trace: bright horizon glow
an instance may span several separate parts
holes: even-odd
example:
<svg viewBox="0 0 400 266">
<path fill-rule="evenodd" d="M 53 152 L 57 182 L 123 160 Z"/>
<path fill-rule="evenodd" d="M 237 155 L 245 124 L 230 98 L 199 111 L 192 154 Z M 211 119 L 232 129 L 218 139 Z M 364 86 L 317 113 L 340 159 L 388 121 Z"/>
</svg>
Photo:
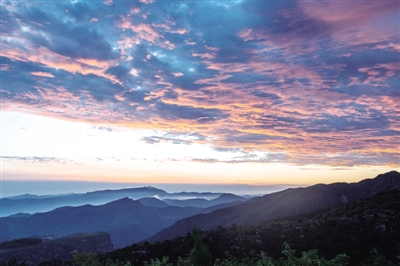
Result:
<svg viewBox="0 0 400 266">
<path fill-rule="evenodd" d="M 217 152 L 206 145 L 194 144 L 174 144 L 169 142 L 158 144 L 147 143 L 142 139 L 149 134 L 155 135 L 159 132 L 106 125 L 95 125 L 79 122 L 66 121 L 29 114 L 10 112 L 3 112 L 2 132 L 3 138 L 9 140 L 2 145 L 2 179 L 9 181 L 22 180 L 31 181 L 35 180 L 46 181 L 58 180 L 63 181 L 83 181 L 113 183 L 170 184 L 202 184 L 234 185 L 271 186 L 281 185 L 298 186 L 305 186 L 323 182 L 327 183 L 336 182 L 356 182 L 362 179 L 395 169 L 388 167 L 335 167 L 315 165 L 300 165 L 277 163 L 242 162 L 238 163 L 214 162 L 205 162 L 193 161 L 193 158 L 220 160 L 228 160 L 242 155 L 237 152 Z"/>
</svg>

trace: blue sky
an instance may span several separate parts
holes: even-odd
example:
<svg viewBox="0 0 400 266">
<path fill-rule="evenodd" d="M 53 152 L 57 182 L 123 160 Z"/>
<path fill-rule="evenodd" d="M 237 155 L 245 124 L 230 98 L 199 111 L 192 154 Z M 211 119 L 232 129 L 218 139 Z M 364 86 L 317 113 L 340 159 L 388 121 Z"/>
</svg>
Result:
<svg viewBox="0 0 400 266">
<path fill-rule="evenodd" d="M 399 73 L 399 1 L 195 1 L 108 1 L 1 1 L 1 17 L 2 178 L 9 180 L 85 180 L 115 182 L 163 183 L 306 184 L 333 180 L 339 173 L 325 174 L 333 169 L 341 169 L 345 180 L 351 181 L 385 171 L 399 168 Z M 316 168 L 323 174 L 314 174 Z"/>
</svg>

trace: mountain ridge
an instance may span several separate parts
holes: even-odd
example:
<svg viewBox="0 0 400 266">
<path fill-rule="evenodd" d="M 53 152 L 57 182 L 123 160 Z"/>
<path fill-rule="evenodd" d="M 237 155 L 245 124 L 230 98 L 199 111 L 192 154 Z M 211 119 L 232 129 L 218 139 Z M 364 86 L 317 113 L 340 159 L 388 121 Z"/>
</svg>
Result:
<svg viewBox="0 0 400 266">
<path fill-rule="evenodd" d="M 372 265 L 399 265 L 398 249 L 400 242 L 399 214 L 398 209 L 400 201 L 400 190 L 395 189 L 378 193 L 370 197 L 358 200 L 354 202 L 306 214 L 302 214 L 266 221 L 248 226 L 232 226 L 227 228 L 220 226 L 214 230 L 201 232 L 202 239 L 212 254 L 212 260 L 227 258 L 226 252 L 239 260 L 247 256 L 256 257 L 261 251 L 269 257 L 278 260 L 282 257 L 282 246 L 289 242 L 291 249 L 296 250 L 296 254 L 317 249 L 319 254 L 328 259 L 332 259 L 339 254 L 345 254 L 350 257 L 349 265 L 359 266 Z M 170 262 L 175 263 L 179 257 L 188 256 L 193 248 L 193 239 L 190 234 L 161 242 L 142 242 L 98 256 L 103 262 L 107 259 L 136 262 L 137 265 L 155 258 L 160 259 L 168 255 Z M 378 257 L 378 253 L 380 264 L 372 263 L 373 259 Z M 383 257 L 388 262 L 397 262 L 397 264 L 384 263 Z M 256 265 L 247 263 L 239 265 Z"/>
<path fill-rule="evenodd" d="M 392 171 L 384 174 L 381 174 L 372 179 L 365 179 L 355 183 L 345 183 L 317 184 L 312 186 L 301 188 L 293 188 L 278 192 L 273 193 L 260 197 L 251 199 L 240 204 L 211 212 L 206 214 L 198 214 L 178 221 L 172 226 L 162 230 L 146 240 L 150 241 L 160 241 L 188 234 L 195 224 L 202 230 L 211 230 L 221 226 L 228 227 L 234 224 L 245 226 L 264 221 L 304 213 L 309 213 L 331 207 L 353 202 L 358 199 L 369 197 L 377 193 L 393 189 L 400 189 L 400 173 L 396 171 Z"/>
<path fill-rule="evenodd" d="M 17 196 L 2 198 L 0 198 L 0 213 L 1 217 L 4 217 L 18 213 L 27 213 L 32 214 L 38 212 L 45 212 L 50 211 L 59 207 L 68 206 L 79 206 L 87 204 L 96 205 L 100 205 L 126 197 L 129 197 L 136 200 L 142 198 L 154 197 L 162 200 L 172 198 L 170 199 L 177 202 L 176 206 L 188 206 L 199 207 L 194 200 L 191 205 L 179 200 L 180 199 L 196 197 L 201 201 L 205 198 L 213 199 L 218 197 L 223 193 L 203 192 L 183 192 L 169 193 L 161 189 L 150 186 L 145 186 L 145 187 L 114 189 L 101 190 L 78 194 L 79 193 L 73 193 L 54 195 L 45 195 L 41 196 L 30 194 L 25 194 Z M 208 207 L 212 205 L 206 203 L 203 207 Z M 154 200 L 152 204 L 156 204 Z M 218 202 L 213 205 L 219 204 Z"/>
<path fill-rule="evenodd" d="M 101 205 L 96 206 L 88 204 L 80 206 L 66 206 L 60 207 L 48 212 L 38 213 L 31 215 L 16 215 L 0 218 L 0 225 L 2 229 L 0 233 L 0 238 L 2 241 L 28 237 L 40 237 L 66 235 L 77 233 L 91 233 L 101 231 L 108 232 L 111 236 L 111 240 L 115 247 L 122 247 L 142 240 L 171 225 L 178 220 L 203 212 L 210 212 L 216 209 L 234 205 L 238 202 L 231 202 L 217 205 L 207 208 L 185 207 L 166 206 L 162 207 L 158 206 L 145 206 L 140 200 L 134 200 L 128 197 L 126 197 Z"/>
</svg>

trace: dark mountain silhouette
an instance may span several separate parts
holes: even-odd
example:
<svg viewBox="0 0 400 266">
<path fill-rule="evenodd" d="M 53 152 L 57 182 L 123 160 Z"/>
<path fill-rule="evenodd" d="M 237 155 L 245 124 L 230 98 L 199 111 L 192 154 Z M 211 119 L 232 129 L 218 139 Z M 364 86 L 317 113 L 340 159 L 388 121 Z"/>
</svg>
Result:
<svg viewBox="0 0 400 266">
<path fill-rule="evenodd" d="M 18 213 L 8 216 L 9 217 L 19 218 L 22 217 L 27 217 L 31 216 L 31 214 L 23 213 Z"/>
<path fill-rule="evenodd" d="M 227 228 L 220 226 L 215 230 L 201 232 L 202 240 L 208 247 L 212 255 L 212 261 L 225 258 L 227 252 L 238 260 L 249 256 L 254 258 L 263 251 L 269 257 L 277 260 L 283 256 L 282 247 L 286 241 L 298 256 L 303 252 L 317 249 L 319 254 L 329 260 L 342 253 L 350 256 L 349 265 L 398 265 L 400 261 L 399 257 L 400 233 L 399 223 L 400 219 L 400 190 L 391 190 L 378 193 L 371 197 L 358 200 L 354 202 L 311 213 L 298 215 L 266 221 L 249 226 L 232 226 Z M 192 237 L 188 234 L 173 239 L 161 242 L 142 242 L 99 256 L 103 262 L 107 259 L 124 261 L 129 260 L 135 265 L 143 265 L 145 261 L 150 261 L 168 256 L 171 262 L 176 263 L 179 257 L 187 257 L 194 245 Z M 243 265 L 238 262 L 225 265 Z M 373 247 L 379 256 L 373 252 Z M 378 261 L 372 259 L 380 257 Z M 393 264 L 386 263 L 389 261 L 393 262 Z"/>
<path fill-rule="evenodd" d="M 245 226 L 264 221 L 304 213 L 309 213 L 321 210 L 329 207 L 341 205 L 353 202 L 361 198 L 369 197 L 377 193 L 394 189 L 400 189 L 400 173 L 395 171 L 382 174 L 373 179 L 366 179 L 356 183 L 334 183 L 329 185 L 319 184 L 310 187 L 290 189 L 266 195 L 262 197 L 252 199 L 238 205 L 214 211 L 207 214 L 200 214 L 178 221 L 174 225 L 159 232 L 147 240 L 152 241 L 158 241 L 168 239 L 189 233 L 195 224 L 203 230 L 211 230 L 220 226 L 229 227 L 234 224 Z"/>
</svg>

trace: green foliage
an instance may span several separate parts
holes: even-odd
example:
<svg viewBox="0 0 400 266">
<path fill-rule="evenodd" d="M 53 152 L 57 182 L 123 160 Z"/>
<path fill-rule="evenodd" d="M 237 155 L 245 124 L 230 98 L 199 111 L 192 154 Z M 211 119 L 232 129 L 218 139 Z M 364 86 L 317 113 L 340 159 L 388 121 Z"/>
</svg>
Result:
<svg viewBox="0 0 400 266">
<path fill-rule="evenodd" d="M 73 255 L 76 265 L 83 266 L 101 266 L 101 264 L 98 260 L 95 254 L 91 253 L 88 254 L 84 253 L 74 253 Z"/>
<path fill-rule="evenodd" d="M 346 266 L 348 258 L 346 255 L 342 254 L 337 256 L 332 260 L 328 261 L 323 258 L 319 258 L 317 250 L 311 250 L 307 252 L 303 252 L 301 257 L 299 258 L 295 256 L 295 250 L 291 249 L 289 245 L 285 241 L 284 248 L 282 252 L 285 256 L 285 258 L 275 261 L 270 258 L 268 258 L 264 252 L 261 252 L 261 259 L 256 260 L 252 260 L 252 258 L 246 258 L 241 260 L 237 259 L 230 254 L 226 254 L 227 258 L 223 260 L 217 259 L 214 266 L 275 266 Z"/>
<path fill-rule="evenodd" d="M 318 250 L 314 249 L 306 252 L 302 252 L 302 257 L 298 258 L 295 255 L 295 250 L 291 249 L 288 243 L 284 242 L 284 249 L 282 252 L 286 257 L 288 259 L 281 261 L 280 265 L 285 266 L 344 266 L 348 265 L 348 261 L 349 257 L 344 254 L 340 254 L 333 259 L 328 261 L 326 259 L 318 257 Z"/>
<path fill-rule="evenodd" d="M 177 264 L 175 265 L 180 266 L 192 266 L 192 262 L 191 262 L 190 258 L 183 259 L 182 257 L 178 257 Z"/>
<path fill-rule="evenodd" d="M 200 229 L 196 226 L 194 226 L 191 233 L 194 243 L 194 247 L 191 252 L 190 255 L 190 259 L 192 263 L 192 265 L 197 266 L 211 266 L 211 254 L 209 250 L 207 245 L 204 244 L 201 238 Z"/>
<path fill-rule="evenodd" d="M 173 264 L 168 262 L 169 258 L 167 257 L 163 257 L 161 260 L 157 259 L 151 261 L 151 263 L 145 262 L 144 266 L 173 266 Z"/>
<path fill-rule="evenodd" d="M 212 265 L 210 254 L 202 250 L 203 253 L 199 253 L 195 256 L 191 253 L 190 257 L 184 259 L 180 256 L 175 264 L 169 262 L 169 258 L 165 256 L 161 259 L 152 259 L 151 262 L 145 262 L 144 266 L 201 266 L 205 265 L 222 266 L 346 266 L 348 259 L 347 255 L 342 254 L 329 261 L 319 257 L 316 250 L 311 250 L 307 252 L 303 252 L 301 257 L 297 257 L 294 250 L 285 242 L 283 251 L 282 252 L 286 257 L 276 261 L 268 258 L 264 252 L 260 253 L 261 258 L 257 259 L 255 255 L 252 251 L 249 257 L 239 259 L 228 253 L 225 254 L 226 258 L 222 259 L 216 259 Z M 82 266 L 133 266 L 129 261 L 124 263 L 117 260 L 115 261 L 107 260 L 105 264 L 100 263 L 95 254 L 74 253 L 75 265 Z M 193 237 L 196 245 L 196 241 L 199 243 L 197 247 L 202 246 L 207 247 L 203 242 L 199 242 L 200 234 L 198 228 L 193 228 Z M 201 254 L 205 254 L 205 258 L 201 258 Z M 370 264 L 373 265 L 386 265 L 388 264 Z"/>
<path fill-rule="evenodd" d="M 389 262 L 380 254 L 378 252 L 376 248 L 372 248 L 371 255 L 373 255 L 369 259 L 367 264 L 364 263 L 361 265 L 366 266 L 394 266 L 395 264 L 391 262 Z"/>
<path fill-rule="evenodd" d="M 105 264 L 102 264 L 98 259 L 96 255 L 97 254 L 89 253 L 90 254 L 84 253 L 74 253 L 73 255 L 75 263 L 75 265 L 80 266 L 104 266 L 102 265 L 109 266 L 132 266 L 132 264 L 128 261 L 124 263 L 118 260 L 114 261 L 113 261 L 109 259 L 106 260 Z M 158 264 L 154 265 L 150 264 L 153 266 L 162 266 Z M 161 265 L 164 266 L 164 264 Z"/>
</svg>

